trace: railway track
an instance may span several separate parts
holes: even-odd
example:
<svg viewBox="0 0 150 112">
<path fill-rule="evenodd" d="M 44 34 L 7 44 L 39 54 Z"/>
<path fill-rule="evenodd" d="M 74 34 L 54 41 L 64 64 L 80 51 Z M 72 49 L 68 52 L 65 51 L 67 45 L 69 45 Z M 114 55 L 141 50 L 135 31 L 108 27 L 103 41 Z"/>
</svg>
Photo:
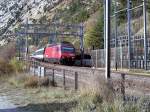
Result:
<svg viewBox="0 0 150 112">
<path fill-rule="evenodd" d="M 63 82 L 63 69 L 66 73 L 66 78 L 72 81 L 69 81 L 73 83 L 74 75 L 75 72 L 79 73 L 78 74 L 79 86 L 81 87 L 88 86 L 92 87 L 96 85 L 102 83 L 100 82 L 104 82 L 105 77 L 104 72 L 105 74 L 105 69 L 103 68 L 95 68 L 85 67 L 69 66 L 53 64 L 42 62 L 36 62 L 37 66 L 41 66 L 46 68 L 47 69 L 51 70 L 55 70 L 55 75 L 58 79 L 62 79 L 57 81 L 59 82 L 59 81 Z M 150 75 L 147 73 L 136 73 L 135 71 L 131 71 L 125 70 L 124 71 L 118 70 L 119 71 L 112 70 L 111 76 L 112 82 L 114 86 L 115 90 L 120 91 L 121 91 L 122 86 L 124 86 L 126 92 L 130 93 L 133 92 L 133 94 L 145 94 L 150 96 Z M 51 74 L 49 71 L 48 75 Z"/>
<path fill-rule="evenodd" d="M 105 68 L 101 68 L 87 67 L 72 66 L 63 65 L 55 64 L 54 64 L 43 62 L 39 62 L 39 61 L 36 63 L 40 63 L 38 64 L 44 67 L 48 67 L 56 69 L 61 69 L 79 72 L 85 72 L 94 71 L 92 72 L 96 71 L 100 71 L 105 72 Z M 112 73 L 116 73 L 116 75 L 120 74 L 124 74 L 129 75 L 140 77 L 150 77 L 150 71 L 138 70 L 139 69 L 132 70 L 124 69 L 120 69 L 116 70 L 112 69 L 111 72 Z"/>
</svg>

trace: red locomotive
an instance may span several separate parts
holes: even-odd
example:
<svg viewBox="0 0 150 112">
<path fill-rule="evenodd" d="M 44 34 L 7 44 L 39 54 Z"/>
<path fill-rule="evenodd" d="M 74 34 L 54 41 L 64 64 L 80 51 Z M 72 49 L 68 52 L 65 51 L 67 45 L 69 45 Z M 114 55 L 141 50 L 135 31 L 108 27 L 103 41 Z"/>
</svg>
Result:
<svg viewBox="0 0 150 112">
<path fill-rule="evenodd" d="M 53 63 L 58 64 L 73 65 L 75 60 L 75 49 L 73 45 L 71 43 L 67 42 L 60 42 L 62 43 L 48 45 L 45 49 L 44 52 L 44 61 Z"/>
</svg>

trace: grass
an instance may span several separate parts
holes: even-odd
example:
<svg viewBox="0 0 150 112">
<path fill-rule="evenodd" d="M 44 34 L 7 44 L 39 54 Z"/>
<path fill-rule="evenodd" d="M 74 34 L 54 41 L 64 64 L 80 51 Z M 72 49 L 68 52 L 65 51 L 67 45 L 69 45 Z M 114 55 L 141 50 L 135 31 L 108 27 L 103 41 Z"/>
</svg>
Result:
<svg viewBox="0 0 150 112">
<path fill-rule="evenodd" d="M 101 85 L 97 86 L 98 87 L 94 89 L 85 88 L 81 90 L 78 91 L 64 90 L 60 88 L 53 87 L 51 84 L 53 84 L 47 79 L 49 78 L 39 78 L 35 76 L 31 76 L 28 74 L 20 74 L 15 72 L 15 75 L 1 75 L 0 80 L 2 80 L 8 83 L 9 83 L 9 85 L 13 86 L 14 92 L 16 88 L 17 89 L 16 91 L 21 93 L 23 91 L 27 91 L 23 93 L 23 96 L 28 99 L 23 99 L 23 101 L 22 101 L 22 96 L 18 97 L 20 98 L 15 101 L 25 102 L 28 102 L 28 105 L 24 108 L 35 109 L 39 108 L 38 109 L 40 110 L 36 112 L 49 112 L 56 110 L 63 112 L 88 112 L 92 111 L 101 112 L 141 112 L 142 102 L 132 103 L 134 102 L 129 102 L 125 103 L 120 99 L 115 97 L 111 91 L 108 88 L 107 84 L 104 82 L 102 82 L 102 79 L 96 79 L 100 81 L 101 81 Z M 11 61 L 14 65 L 17 63 L 16 60 Z M 14 68 L 19 68 L 16 66 L 14 66 Z M 17 94 L 11 93 L 12 94 L 16 95 Z M 60 105 L 62 106 L 60 109 Z M 24 101 L 24 100 L 28 100 L 26 101 Z M 17 69 L 18 70 L 21 68 Z M 34 106 L 37 105 L 39 106 Z"/>
<path fill-rule="evenodd" d="M 31 88 L 46 87 L 47 87 L 51 84 L 52 84 L 47 77 L 43 78 L 40 78 L 36 76 L 32 76 L 27 74 L 16 74 L 7 79 L 10 84 L 15 86 L 16 87 Z"/>
<path fill-rule="evenodd" d="M 23 63 L 19 61 L 15 58 L 16 54 L 16 50 L 15 43 L 11 43 L 11 44 L 6 45 L 2 47 L 0 47 L 0 75 L 4 76 L 4 75 L 8 74 L 7 75 L 15 74 L 23 71 L 24 65 Z"/>
<path fill-rule="evenodd" d="M 75 112 L 91 112 L 89 111 L 98 112 L 140 112 L 142 111 L 140 107 L 141 107 L 141 103 L 140 102 L 136 103 L 130 102 L 125 103 L 121 100 L 117 99 L 115 99 L 113 103 L 107 102 L 102 98 L 104 97 L 97 94 L 94 94 L 90 92 L 87 95 L 87 92 L 84 96 L 84 94 L 80 94 L 77 100 L 78 101 L 78 105 L 75 108 L 74 107 L 72 111 Z"/>
<path fill-rule="evenodd" d="M 62 112 L 88 112 L 92 111 L 101 112 L 141 112 L 142 103 L 140 102 L 135 103 L 131 102 L 127 102 L 127 103 L 124 102 L 120 99 L 115 97 L 113 93 L 106 83 L 101 81 L 105 81 L 102 79 L 96 79 L 101 82 L 97 88 L 93 87 L 93 89 L 85 88 L 82 89 L 78 91 L 64 90 L 60 88 L 53 87 L 51 81 L 50 82 L 48 78 L 41 78 L 27 74 L 19 74 L 22 70 L 23 66 L 23 64 L 19 62 L 14 58 L 9 62 L 11 63 L 7 63 L 4 61 L 0 61 L 0 64 L 4 70 L 8 71 L 6 73 L 2 72 L 6 75 L 1 75 L 0 80 L 3 80 L 13 87 L 12 89 L 11 86 L 7 92 L 10 91 L 13 96 L 14 97 L 17 93 L 17 92 L 21 93 L 23 90 L 23 96 L 28 99 L 22 99 L 22 95 L 18 97 L 20 98 L 15 101 L 26 102 L 28 102 L 28 105 L 21 109 L 26 109 L 26 108 L 30 110 L 34 109 L 38 112 L 52 112 L 56 110 Z M 16 90 L 16 94 L 11 92 L 10 89 Z M 11 72 L 15 74 L 16 75 L 12 75 Z M 8 64 L 10 66 L 5 66 Z M 9 70 L 9 75 L 8 73 Z M 31 112 L 33 111 L 28 111 Z"/>
<path fill-rule="evenodd" d="M 123 73 L 132 75 L 143 76 L 148 76 L 149 77 L 150 75 L 150 71 L 148 71 L 140 69 L 129 69 L 131 70 L 127 69 L 118 69 L 117 71 L 114 69 L 111 70 L 114 72 L 119 73 Z"/>
<path fill-rule="evenodd" d="M 0 75 L 1 79 L 4 78 L 5 80 L 6 77 L 10 77 L 15 74 L 20 74 L 18 73 L 23 72 L 24 65 L 23 64 L 23 63 L 17 60 L 15 59 L 17 58 L 12 58 L 11 60 L 7 61 L 0 58 Z"/>
<path fill-rule="evenodd" d="M 23 95 L 25 99 L 22 99 L 22 96 L 17 96 L 18 100 L 14 100 L 16 101 L 23 102 L 28 102 L 25 104 L 27 104 L 23 109 L 33 110 L 28 112 L 32 112 L 34 110 L 37 112 L 87 112 L 135 112 L 141 112 L 141 108 L 143 103 L 142 99 L 135 103 L 131 102 L 123 102 L 120 98 L 112 96 L 113 100 L 107 99 L 106 98 L 108 94 L 105 93 L 109 92 L 106 85 L 104 84 L 100 86 L 104 88 L 100 90 L 96 89 L 82 88 L 82 89 L 78 91 L 70 90 L 65 90 L 61 88 L 50 86 L 39 86 L 38 78 L 33 76 L 17 74 L 11 77 L 7 78 L 7 80 L 10 86 L 10 89 L 8 86 L 7 94 L 9 90 L 13 97 L 18 93 L 22 93 L 23 91 Z M 26 87 L 26 83 L 27 83 L 31 86 Z M 12 88 L 14 92 L 12 92 Z M 5 86 L 7 85 L 2 85 Z"/>
<path fill-rule="evenodd" d="M 12 67 L 9 63 L 2 59 L 0 59 L 0 75 L 9 74 L 13 72 L 14 71 L 13 66 Z"/>
<path fill-rule="evenodd" d="M 15 73 L 17 73 L 22 72 L 24 67 L 24 63 L 20 61 L 19 62 L 16 58 L 12 58 L 9 63 L 12 67 Z"/>
</svg>

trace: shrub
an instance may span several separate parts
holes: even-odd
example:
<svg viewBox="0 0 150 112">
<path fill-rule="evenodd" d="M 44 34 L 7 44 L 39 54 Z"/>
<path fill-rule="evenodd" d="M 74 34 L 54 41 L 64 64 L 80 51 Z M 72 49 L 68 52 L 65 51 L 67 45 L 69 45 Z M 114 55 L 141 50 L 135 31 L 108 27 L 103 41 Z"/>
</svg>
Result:
<svg viewBox="0 0 150 112">
<path fill-rule="evenodd" d="M 15 45 L 13 42 L 12 44 L 6 45 L 0 48 L 0 55 L 1 59 L 2 59 L 7 62 L 9 62 L 16 54 Z"/>
<path fill-rule="evenodd" d="M 8 82 L 12 85 L 14 85 L 16 87 L 20 87 L 31 88 L 44 87 L 53 86 L 53 84 L 51 80 L 50 82 L 48 77 L 46 77 L 40 78 L 36 76 L 30 76 L 27 74 L 17 74 L 9 78 Z"/>
<path fill-rule="evenodd" d="M 85 34 L 85 44 L 87 48 L 89 48 L 102 49 L 104 45 L 103 30 L 103 15 L 101 13 L 98 15 L 100 16 L 96 18 L 96 22 L 95 23 L 91 22 L 93 23 L 88 25 L 87 26 Z M 100 9 L 100 12 L 101 12 L 102 9 Z"/>
<path fill-rule="evenodd" d="M 24 64 L 20 61 L 15 58 L 13 58 L 10 60 L 10 64 L 13 68 L 16 73 L 24 71 L 23 70 Z"/>
<path fill-rule="evenodd" d="M 90 15 L 87 10 L 83 9 L 81 9 L 79 13 L 78 12 L 77 17 L 76 15 L 74 19 L 73 17 L 74 20 L 73 21 L 77 23 L 83 22 L 87 20 L 90 16 Z"/>
<path fill-rule="evenodd" d="M 27 88 L 33 88 L 38 87 L 38 77 L 31 76 L 33 77 L 28 77 L 24 83 L 24 87 Z"/>
<path fill-rule="evenodd" d="M 14 44 L 10 44 L 2 47 L 0 47 L 0 75 L 9 74 L 14 72 L 14 68 L 13 67 L 9 62 L 11 59 L 11 58 L 15 56 L 15 48 Z"/>
<path fill-rule="evenodd" d="M 6 62 L 5 60 L 1 59 L 0 60 L 0 75 L 9 74 L 13 72 L 14 72 L 13 66 Z"/>
<path fill-rule="evenodd" d="M 40 78 L 39 82 L 39 86 L 44 86 L 45 87 L 49 86 L 49 78 L 47 77 L 43 77 L 45 78 Z"/>
<path fill-rule="evenodd" d="M 16 87 L 20 87 L 24 86 L 24 84 L 28 78 L 28 76 L 27 75 L 17 74 L 13 76 L 8 79 L 8 82 L 12 85 Z"/>
<path fill-rule="evenodd" d="M 1 47 L 0 50 L 0 72 L 1 76 L 3 74 L 8 74 L 12 73 L 13 75 L 14 71 L 16 73 L 23 71 L 23 66 L 24 66 L 22 62 L 19 61 L 15 58 L 14 58 L 16 51 L 15 53 L 15 49 L 14 44 L 13 45 L 9 45 Z"/>
</svg>

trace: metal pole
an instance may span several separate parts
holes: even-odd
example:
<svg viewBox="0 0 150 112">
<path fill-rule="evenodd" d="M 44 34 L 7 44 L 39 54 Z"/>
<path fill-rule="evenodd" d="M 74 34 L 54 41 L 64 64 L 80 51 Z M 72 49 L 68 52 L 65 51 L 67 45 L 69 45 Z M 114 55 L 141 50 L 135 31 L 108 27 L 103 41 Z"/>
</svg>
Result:
<svg viewBox="0 0 150 112">
<path fill-rule="evenodd" d="M 143 10 L 144 24 L 144 63 L 145 67 L 144 65 L 145 70 L 147 70 L 147 51 L 148 53 L 147 46 L 147 20 L 146 15 L 147 17 L 146 12 L 146 0 L 143 0 Z"/>
<path fill-rule="evenodd" d="M 103 4 L 104 12 L 104 32 L 103 30 L 104 34 L 104 50 L 105 52 L 106 44 L 106 37 L 105 39 L 106 35 L 105 37 L 106 31 L 106 19 L 105 21 L 106 17 L 106 0 L 104 0 L 103 2 L 104 6 Z"/>
<path fill-rule="evenodd" d="M 26 32 L 25 30 L 26 36 L 26 52 L 25 57 L 27 61 L 28 55 L 28 33 L 27 35 L 28 29 L 28 19 L 27 17 L 26 24 L 26 29 L 25 27 Z"/>
<path fill-rule="evenodd" d="M 110 21 L 110 12 L 111 10 L 110 11 L 111 7 L 110 3 L 111 5 L 111 0 L 106 0 L 106 13 L 105 11 L 106 17 L 105 21 L 106 25 L 106 33 L 105 31 L 106 35 L 105 33 L 106 38 L 105 36 L 106 42 L 106 56 L 105 60 L 106 58 L 105 63 L 106 63 L 105 68 L 105 77 L 108 81 L 110 78 L 110 26 L 111 28 Z"/>
<path fill-rule="evenodd" d="M 63 70 L 63 76 L 64 80 L 63 84 L 64 86 L 64 90 L 66 87 L 66 81 L 65 70 Z"/>
<path fill-rule="evenodd" d="M 121 74 L 121 79 L 122 77 L 121 82 L 122 82 L 121 85 L 121 90 L 123 101 L 125 101 L 125 74 Z"/>
<path fill-rule="evenodd" d="M 121 65 L 121 70 L 123 67 L 123 52 L 122 49 L 123 51 L 122 46 L 122 40 L 120 40 L 120 53 Z"/>
<path fill-rule="evenodd" d="M 52 83 L 54 87 L 55 85 L 55 71 L 56 70 L 52 69 Z"/>
<path fill-rule="evenodd" d="M 98 50 L 96 50 L 96 69 L 98 66 L 97 67 L 98 62 L 97 59 L 98 61 L 97 54 Z"/>
<path fill-rule="evenodd" d="M 81 24 L 80 27 L 80 45 L 81 57 L 81 66 L 83 66 L 84 53 L 84 49 L 83 40 L 83 32 L 84 28 L 83 30 L 83 24 Z"/>
<path fill-rule="evenodd" d="M 75 72 L 75 90 L 78 90 L 78 72 Z"/>
<path fill-rule="evenodd" d="M 115 13 L 114 11 L 115 15 L 115 66 L 117 72 L 117 12 L 116 14 L 117 10 L 117 4 L 116 0 L 115 1 Z"/>
<path fill-rule="evenodd" d="M 131 7 L 131 0 L 127 0 L 127 8 L 128 22 L 128 30 L 127 28 L 128 32 L 128 69 L 132 68 L 131 67 L 131 62 L 130 64 L 131 60 L 131 15 L 130 11 Z"/>
</svg>

